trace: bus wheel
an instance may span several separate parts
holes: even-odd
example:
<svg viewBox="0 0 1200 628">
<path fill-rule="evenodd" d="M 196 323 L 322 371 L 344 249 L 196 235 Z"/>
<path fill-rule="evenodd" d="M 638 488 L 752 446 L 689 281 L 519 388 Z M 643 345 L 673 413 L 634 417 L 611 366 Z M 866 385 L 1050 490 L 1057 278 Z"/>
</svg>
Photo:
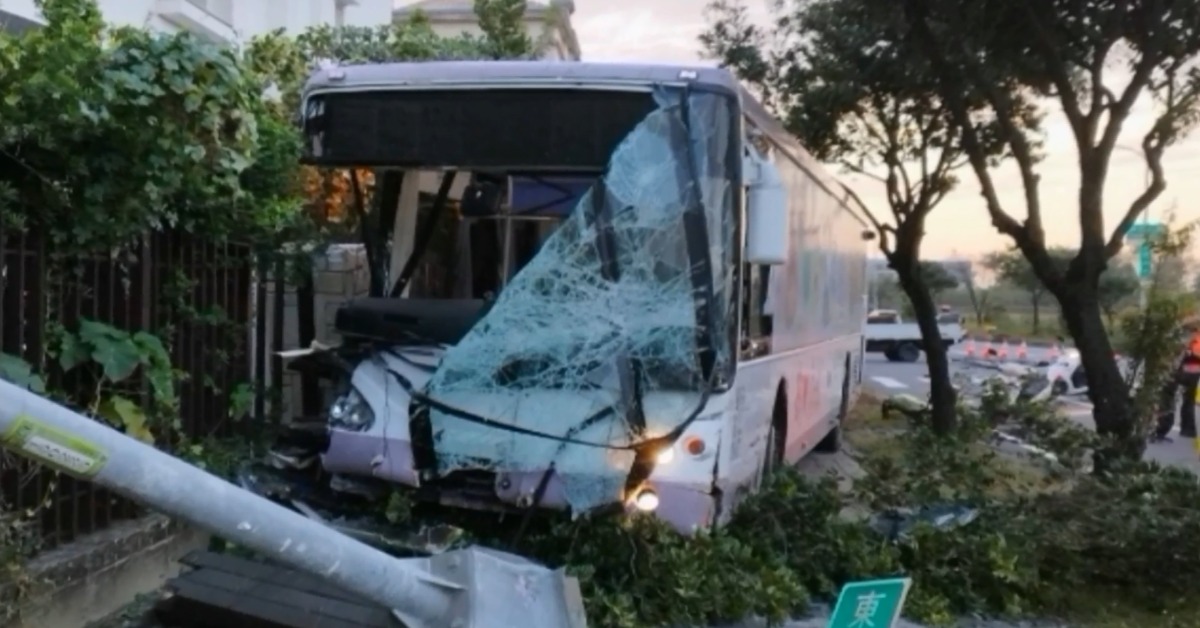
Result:
<svg viewBox="0 0 1200 628">
<path fill-rule="evenodd" d="M 815 446 L 814 451 L 821 453 L 837 453 L 841 450 L 842 433 L 841 426 L 849 411 L 850 387 L 850 367 L 849 358 L 847 358 L 841 393 L 841 400 L 836 424 L 830 432 Z"/>
<path fill-rule="evenodd" d="M 786 423 L 786 399 L 782 391 L 778 394 L 772 417 L 760 472 L 759 485 L 762 486 L 770 475 L 774 473 L 784 465 L 786 434 L 783 427 Z"/>
</svg>

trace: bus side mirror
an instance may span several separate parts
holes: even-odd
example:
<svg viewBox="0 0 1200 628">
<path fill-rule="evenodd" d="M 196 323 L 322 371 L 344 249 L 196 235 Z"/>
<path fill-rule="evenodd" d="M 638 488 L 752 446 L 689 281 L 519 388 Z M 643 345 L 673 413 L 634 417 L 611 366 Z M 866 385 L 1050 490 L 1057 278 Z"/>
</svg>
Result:
<svg viewBox="0 0 1200 628">
<path fill-rule="evenodd" d="M 787 262 L 791 235 L 787 193 L 776 167 L 761 157 L 754 148 L 748 148 L 743 170 L 748 188 L 746 215 L 746 244 L 745 257 L 748 264 L 781 265 Z"/>
</svg>

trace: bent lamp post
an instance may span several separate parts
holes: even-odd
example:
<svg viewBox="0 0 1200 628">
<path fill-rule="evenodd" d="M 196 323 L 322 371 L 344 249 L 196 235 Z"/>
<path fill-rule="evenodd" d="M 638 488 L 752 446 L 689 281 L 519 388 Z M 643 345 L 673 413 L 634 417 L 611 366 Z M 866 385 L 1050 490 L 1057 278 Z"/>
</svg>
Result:
<svg viewBox="0 0 1200 628">
<path fill-rule="evenodd" d="M 398 559 L 227 482 L 185 462 L 9 382 L 0 380 L 0 444 L 13 452 L 105 488 L 311 574 L 390 609 L 408 628 L 499 628 L 519 625 L 531 628 L 586 628 L 577 580 L 517 556 L 481 548 L 467 548 L 427 558 Z"/>
</svg>

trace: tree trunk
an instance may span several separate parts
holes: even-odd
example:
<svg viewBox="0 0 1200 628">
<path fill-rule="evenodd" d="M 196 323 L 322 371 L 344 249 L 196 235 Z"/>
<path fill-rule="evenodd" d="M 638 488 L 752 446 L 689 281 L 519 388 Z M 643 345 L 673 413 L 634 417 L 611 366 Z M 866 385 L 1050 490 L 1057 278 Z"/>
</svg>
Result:
<svg viewBox="0 0 1200 628">
<path fill-rule="evenodd" d="M 890 264 L 897 273 L 900 285 L 912 306 L 913 316 L 920 330 L 926 359 L 931 391 L 930 400 L 932 429 L 939 434 L 947 434 L 953 431 L 956 425 L 957 396 L 950 377 L 948 353 L 937 323 L 937 309 L 931 294 L 921 277 L 915 255 L 907 256 L 893 254 Z"/>
<path fill-rule="evenodd" d="M 1079 352 L 1088 383 L 1088 396 L 1094 407 L 1093 416 L 1097 431 L 1107 442 L 1103 450 L 1096 453 L 1095 468 L 1099 471 L 1111 467 L 1114 462 L 1140 459 L 1145 446 L 1144 440 L 1139 433 L 1127 385 L 1118 367 L 1105 325 L 1093 281 L 1073 282 L 1056 296 L 1061 306 L 1063 318 Z"/>
</svg>

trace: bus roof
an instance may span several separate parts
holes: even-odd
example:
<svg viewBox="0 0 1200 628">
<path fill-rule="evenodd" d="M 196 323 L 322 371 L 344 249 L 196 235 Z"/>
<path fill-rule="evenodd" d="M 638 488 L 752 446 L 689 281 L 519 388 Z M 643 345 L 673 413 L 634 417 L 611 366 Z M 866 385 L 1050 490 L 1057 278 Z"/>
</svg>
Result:
<svg viewBox="0 0 1200 628">
<path fill-rule="evenodd" d="M 545 61 L 470 61 L 407 62 L 351 65 L 320 70 L 310 78 L 305 88 L 305 92 L 327 88 L 351 88 L 355 86 L 416 85 L 436 85 L 442 83 L 471 83 L 481 81 L 553 81 L 567 83 L 611 82 L 652 84 L 685 82 L 721 89 L 731 94 L 741 92 L 741 86 L 735 77 L 725 69 L 708 66 L 684 65 Z"/>
</svg>

